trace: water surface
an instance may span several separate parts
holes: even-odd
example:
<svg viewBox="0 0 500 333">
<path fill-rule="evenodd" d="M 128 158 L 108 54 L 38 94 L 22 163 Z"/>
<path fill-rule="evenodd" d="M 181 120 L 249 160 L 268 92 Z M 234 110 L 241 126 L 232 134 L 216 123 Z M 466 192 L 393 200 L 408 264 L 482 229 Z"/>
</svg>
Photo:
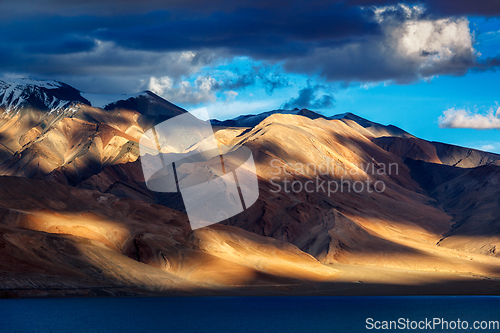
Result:
<svg viewBox="0 0 500 333">
<path fill-rule="evenodd" d="M 490 296 L 459 296 L 455 297 L 445 296 L 430 297 L 408 296 L 384 297 L 356 297 L 182 297 L 160 298 L 97 298 L 63 299 L 24 299 L 0 300 L 0 332 L 180 332 L 357 332 L 380 331 L 366 329 L 366 318 L 382 321 L 403 318 L 416 321 L 435 318 L 442 318 L 448 321 L 467 320 L 470 326 L 476 320 L 483 321 L 500 320 L 500 297 Z M 439 328 L 431 331 L 436 332 L 464 332 L 465 330 L 443 330 Z M 430 330 L 410 330 L 401 331 L 425 332 Z"/>
</svg>

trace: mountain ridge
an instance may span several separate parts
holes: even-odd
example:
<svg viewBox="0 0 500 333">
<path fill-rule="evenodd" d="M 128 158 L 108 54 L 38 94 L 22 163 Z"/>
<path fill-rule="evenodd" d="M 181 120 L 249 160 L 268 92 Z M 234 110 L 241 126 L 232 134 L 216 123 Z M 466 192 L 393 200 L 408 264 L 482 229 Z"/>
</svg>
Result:
<svg viewBox="0 0 500 333">
<path fill-rule="evenodd" d="M 275 114 L 287 114 L 303 116 L 313 120 L 320 118 L 328 120 L 337 120 L 346 121 L 350 120 L 355 122 L 372 133 L 375 136 L 380 136 L 387 135 L 401 137 L 412 137 L 414 136 L 401 129 L 393 125 L 384 125 L 374 122 L 373 122 L 349 112 L 335 115 L 329 117 L 305 108 L 301 109 L 296 108 L 292 110 L 287 110 L 281 109 L 264 112 L 257 114 L 253 114 L 241 115 L 235 118 L 225 120 L 221 121 L 216 119 L 210 119 L 212 126 L 233 127 L 255 127 L 266 118 Z"/>
<path fill-rule="evenodd" d="M 77 103 L 90 104 L 89 101 L 82 97 L 77 89 L 58 81 L 47 81 L 24 79 L 8 81 L 0 80 L 0 107 L 4 107 L 6 113 L 17 112 L 22 108 L 29 107 L 45 111 L 54 111 L 67 108 Z"/>
<path fill-rule="evenodd" d="M 16 295 L 61 295 L 73 293 L 91 289 L 109 295 L 180 294 L 216 295 L 227 292 L 314 293 L 336 294 L 347 269 L 362 267 L 368 272 L 391 270 L 405 281 L 408 272 L 426 274 L 416 284 L 442 278 L 472 281 L 488 289 L 500 276 L 500 236 L 495 218 L 500 212 L 497 200 L 500 169 L 482 152 L 469 153 L 466 148 L 426 142 L 398 128 L 375 123 L 350 113 L 327 117 L 306 109 L 270 111 L 259 115 L 241 116 L 238 121 L 250 123 L 260 120 L 254 126 L 244 127 L 213 125 L 218 144 L 251 149 L 255 163 L 260 196 L 253 206 L 219 224 L 195 231 L 190 229 L 182 198 L 178 193 L 154 193 L 145 186 L 138 146 L 139 138 L 152 126 L 186 110 L 153 95 L 140 93 L 111 104 L 107 110 L 80 103 L 78 112 L 38 110 L 35 104 L 3 115 L 0 119 L 0 254 L 0 281 Z M 206 169 L 175 165 L 186 180 L 201 178 Z M 354 190 L 354 183 L 383 184 L 382 191 Z M 368 274 L 348 283 L 349 290 L 359 290 L 359 280 L 372 279 L 373 287 L 380 286 Z M 329 166 L 327 173 L 318 173 L 317 166 Z M 427 290 L 424 284 L 414 287 L 413 292 Z M 477 281 L 477 275 L 488 277 L 490 282 Z M 312 184 L 314 191 L 304 190 Z"/>
<path fill-rule="evenodd" d="M 181 114 L 187 111 L 171 103 L 148 90 L 134 94 L 126 95 L 105 95 L 85 93 L 69 85 L 59 81 L 41 80 L 37 80 L 22 78 L 8 81 L 0 80 L 0 108 L 4 108 L 6 113 L 17 112 L 21 109 L 26 108 L 31 108 L 36 110 L 53 112 L 67 109 L 72 106 L 75 107 L 79 104 L 102 109 L 107 111 L 111 111 L 117 109 L 133 109 L 146 116 L 168 116 L 170 117 Z"/>
</svg>

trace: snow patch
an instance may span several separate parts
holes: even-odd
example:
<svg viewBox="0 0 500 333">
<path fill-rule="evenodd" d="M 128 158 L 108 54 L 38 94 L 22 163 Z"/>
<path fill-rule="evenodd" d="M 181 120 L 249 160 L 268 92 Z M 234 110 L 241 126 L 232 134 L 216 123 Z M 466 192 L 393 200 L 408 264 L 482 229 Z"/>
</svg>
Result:
<svg viewBox="0 0 500 333">
<path fill-rule="evenodd" d="M 43 103 L 52 112 L 58 109 L 68 108 L 72 103 L 72 101 L 64 100 L 59 99 L 47 92 L 54 89 L 63 88 L 63 84 L 57 81 L 52 81 L 36 80 L 23 78 L 19 78 L 8 81 L 9 82 L 0 80 L 0 106 L 5 108 L 5 113 L 9 113 L 13 111 L 19 111 L 19 109 L 30 104 L 28 101 L 31 97 L 34 97 Z"/>
<path fill-rule="evenodd" d="M 2 83 L 11 85 L 12 86 L 19 86 L 23 87 L 30 86 L 35 86 L 40 88 L 53 89 L 61 88 L 62 87 L 62 83 L 57 81 L 45 80 L 37 80 L 25 78 L 19 78 L 15 79 L 9 80 L 9 82 L 1 81 Z"/>
</svg>

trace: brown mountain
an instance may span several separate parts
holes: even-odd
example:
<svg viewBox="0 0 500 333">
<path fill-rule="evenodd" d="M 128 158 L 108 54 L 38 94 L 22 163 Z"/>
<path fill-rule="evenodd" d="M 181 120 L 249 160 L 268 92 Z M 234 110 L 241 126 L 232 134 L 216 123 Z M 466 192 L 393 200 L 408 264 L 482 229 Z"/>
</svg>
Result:
<svg viewBox="0 0 500 333">
<path fill-rule="evenodd" d="M 498 198 L 498 184 L 500 184 L 500 155 L 438 142 L 430 142 L 416 138 L 405 138 L 383 137 L 373 139 L 374 143 L 404 159 L 405 164 L 410 168 L 412 177 L 417 181 L 430 197 L 434 198 L 444 210 L 452 216 L 454 223 L 449 231 L 443 235 L 438 245 L 463 251 L 499 257 L 498 249 L 500 248 L 499 236 L 500 232 L 499 226 L 500 202 Z"/>
<path fill-rule="evenodd" d="M 416 138 L 389 137 L 385 136 L 376 138 L 372 141 L 382 148 L 398 156 L 403 159 L 407 158 L 462 168 L 470 168 L 492 164 L 500 165 L 500 155 L 481 151 L 474 149 L 436 142 L 432 142 Z"/>
<path fill-rule="evenodd" d="M 101 108 L 91 106 L 91 100 L 73 102 L 58 109 L 42 109 L 30 104 L 7 104 L 0 122 L 1 163 L 0 192 L 0 285 L 5 296 L 48 295 L 120 295 L 160 293 L 192 294 L 277 293 L 367 294 L 388 293 L 495 293 L 500 275 L 497 185 L 499 181 L 498 155 L 421 140 L 396 127 L 378 124 L 350 114 L 331 117 L 315 116 L 312 111 L 272 112 L 261 117 L 242 117 L 246 122 L 260 119 L 254 126 L 218 125 L 216 137 L 220 144 L 249 147 L 254 155 L 259 183 L 259 200 L 247 210 L 219 224 L 193 231 L 189 226 L 180 194 L 151 192 L 145 185 L 138 150 L 138 140 L 151 126 L 185 111 L 151 93 L 143 93 L 112 102 Z M 199 169 L 184 171 L 183 177 L 199 178 Z M 53 86 L 44 84 L 47 95 Z"/>
</svg>

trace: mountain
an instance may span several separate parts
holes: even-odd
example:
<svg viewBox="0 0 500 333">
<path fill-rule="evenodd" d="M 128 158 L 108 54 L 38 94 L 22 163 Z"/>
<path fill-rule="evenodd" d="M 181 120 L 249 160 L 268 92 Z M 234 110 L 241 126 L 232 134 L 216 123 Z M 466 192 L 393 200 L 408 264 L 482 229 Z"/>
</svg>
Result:
<svg viewBox="0 0 500 333">
<path fill-rule="evenodd" d="M 247 211 L 229 220 L 227 224 L 292 243 L 324 263 L 346 262 L 364 264 L 374 260 L 387 266 L 398 268 L 409 267 L 408 257 L 412 257 L 411 267 L 436 265 L 444 267 L 443 263 L 426 262 L 422 250 L 417 251 L 416 247 L 431 246 L 439 241 L 441 234 L 450 229 L 450 220 L 446 213 L 428 204 L 429 198 L 418 194 L 419 185 L 412 179 L 409 170 L 399 158 L 383 150 L 343 121 L 322 119 L 312 120 L 304 117 L 276 114 L 269 117 L 248 132 L 234 138 L 230 144 L 247 146 L 254 151 L 262 189 L 258 202 Z M 350 184 L 356 181 L 384 182 L 386 190 L 381 193 L 363 191 L 359 193 L 348 189 L 329 192 L 322 188 L 310 192 L 274 191 L 279 185 L 283 188 L 286 179 L 290 182 L 303 182 L 317 179 L 338 184 L 345 180 Z M 327 175 L 314 169 L 310 165 L 325 165 L 327 160 L 331 169 Z M 394 172 L 377 172 L 381 166 L 394 166 Z M 388 250 L 393 256 L 387 257 Z M 415 239 L 419 245 L 414 244 Z"/>
<path fill-rule="evenodd" d="M 125 99 L 118 99 L 104 106 L 105 110 L 109 111 L 117 109 L 128 109 L 137 111 L 143 115 L 152 116 L 164 116 L 173 117 L 185 113 L 187 111 L 171 103 L 149 91 L 146 91 L 139 94 L 133 95 Z"/>
<path fill-rule="evenodd" d="M 41 179 L 55 179 L 73 185 L 91 176 L 106 166 L 135 161 L 138 157 L 138 141 L 145 131 L 155 124 L 185 112 L 182 108 L 176 106 L 150 92 L 145 92 L 133 95 L 103 96 L 82 93 L 66 84 L 54 81 L 39 81 L 21 79 L 11 82 L 0 81 L 0 96 L 3 96 L 0 111 L 4 110 L 0 120 L 0 132 L 3 136 L 0 145 L 0 172 L 4 175 L 20 176 Z M 104 108 L 92 107 L 92 102 L 108 100 Z M 114 98 L 126 98 L 121 100 Z"/>
<path fill-rule="evenodd" d="M 500 277 L 500 230 L 498 226 L 500 169 L 498 155 L 419 139 L 399 128 L 375 123 L 350 113 L 327 117 L 309 110 L 276 110 L 220 122 L 212 120 L 218 144 L 233 146 L 233 152 L 244 146 L 252 151 L 259 183 L 259 198 L 250 208 L 218 224 L 191 231 L 180 194 L 151 192 L 145 185 L 138 148 L 138 140 L 151 126 L 186 111 L 149 92 L 131 95 L 99 96 L 83 93 L 62 83 L 23 81 L 24 83 L 4 83 L 0 92 L 5 102 L 0 124 L 0 297 L 125 295 L 386 294 L 489 294 L 496 292 Z M 181 179 L 201 179 L 206 170 L 181 164 L 177 166 Z M 60 102 L 61 108 L 50 106 L 54 95 Z"/>
<path fill-rule="evenodd" d="M 306 109 L 300 109 L 296 108 L 292 110 L 276 110 L 265 112 L 258 114 L 242 115 L 235 118 L 222 121 L 215 119 L 210 119 L 212 126 L 233 127 L 255 127 L 266 118 L 275 114 L 285 114 L 302 116 L 311 119 L 316 119 L 321 118 L 329 120 L 334 120 L 351 121 L 364 128 L 371 133 L 374 137 L 389 136 L 410 138 L 414 136 L 393 125 L 382 125 L 365 119 L 351 113 L 338 114 L 330 117 L 327 117 L 319 113 Z"/>
<path fill-rule="evenodd" d="M 417 138 L 385 137 L 380 137 L 373 140 L 374 143 L 386 150 L 398 156 L 403 159 L 409 158 L 411 159 L 464 168 L 469 168 L 492 164 L 500 165 L 500 155 L 481 151 L 474 149 L 436 142 L 431 142 Z"/>
<path fill-rule="evenodd" d="M 323 280 L 335 273 L 334 269 L 321 265 L 318 261 L 291 245 L 273 239 L 261 237 L 235 228 L 218 225 L 195 232 L 191 231 L 185 215 L 162 206 L 148 204 L 137 200 L 121 199 L 113 195 L 79 189 L 51 182 L 14 177 L 0 177 L 0 214 L 2 218 L 0 226 L 0 273 L 0 294 L 6 290 L 17 295 L 89 295 L 123 295 L 144 294 L 146 290 L 167 294 L 203 293 L 207 295 L 214 294 L 209 290 L 227 285 L 252 285 L 295 284 L 304 279 Z M 274 265 L 275 261 L 280 263 L 279 268 Z"/>
<path fill-rule="evenodd" d="M 144 91 L 136 94 L 124 95 L 107 95 L 84 93 L 64 83 L 57 81 L 37 80 L 21 78 L 16 80 L 6 81 L 0 80 L 0 108 L 3 108 L 5 113 L 16 112 L 23 109 L 32 109 L 42 111 L 60 111 L 73 105 L 81 104 L 110 111 L 117 109 L 124 109 L 135 110 L 143 115 L 150 116 L 165 116 L 174 117 L 187 111 L 171 103 L 149 91 Z"/>
<path fill-rule="evenodd" d="M 296 108 L 292 110 L 277 110 L 269 111 L 258 114 L 242 115 L 235 118 L 222 121 L 215 119 L 210 119 L 212 126 L 235 127 L 253 127 L 259 124 L 263 120 L 268 117 L 274 114 L 287 114 L 303 116 L 312 119 L 322 118 L 327 119 L 327 117 L 313 111 L 306 109 L 300 109 Z"/>
<path fill-rule="evenodd" d="M 328 118 L 332 120 L 335 119 L 343 120 L 344 122 L 349 121 L 353 121 L 367 130 L 375 137 L 382 137 L 386 136 L 395 137 L 407 138 L 411 138 L 414 136 L 407 132 L 393 125 L 384 125 L 374 122 L 368 120 L 364 118 L 358 116 L 352 113 L 348 112 L 348 113 L 339 114 Z"/>
<path fill-rule="evenodd" d="M 259 201 L 248 210 L 228 220 L 225 224 L 291 243 L 326 264 L 344 262 L 365 265 L 375 262 L 379 265 L 401 269 L 408 269 L 448 271 L 470 269 L 468 261 L 449 258 L 449 251 L 436 255 L 436 246 L 447 232 L 452 230 L 454 222 L 448 212 L 440 208 L 438 203 L 433 197 L 423 193 L 423 186 L 410 168 L 397 156 L 382 149 L 372 142 L 367 131 L 358 132 L 342 120 L 310 119 L 293 115 L 276 114 L 267 118 L 251 130 L 226 128 L 216 131 L 216 137 L 225 144 L 244 145 L 252 149 L 258 168 L 260 195 Z M 303 181 L 314 180 L 314 170 L 300 170 L 305 164 L 322 165 L 325 156 L 345 167 L 358 168 L 354 175 L 344 175 L 340 168 L 337 175 L 321 175 L 321 180 L 340 180 L 341 177 L 361 180 L 369 176 L 373 182 L 382 180 L 388 189 L 382 193 L 345 193 L 339 192 L 328 194 L 321 191 L 312 193 L 293 193 L 273 192 L 277 182 L 274 174 L 277 169 L 290 174 L 290 181 Z M 123 167 L 113 166 L 80 185 L 86 188 L 99 188 L 103 191 L 129 197 L 140 197 L 171 207 L 183 205 L 171 196 L 147 194 L 141 186 L 140 176 L 127 177 L 127 185 L 118 183 L 125 171 Z M 389 175 L 372 171 L 371 166 L 378 168 L 384 165 L 397 165 L 397 172 Z M 138 171 L 140 166 L 135 163 L 128 165 Z M 295 171 L 294 166 L 298 166 L 300 171 Z M 364 173 L 368 165 L 369 174 Z"/>
<path fill-rule="evenodd" d="M 79 91 L 69 85 L 56 81 L 45 81 L 26 79 L 19 79 L 11 81 L 6 81 L 0 80 L 0 108 L 4 108 L 6 113 L 17 112 L 22 109 L 29 108 L 45 111 L 61 110 L 69 107 L 74 104 L 81 103 L 89 105 L 89 101 L 82 97 Z"/>
</svg>

